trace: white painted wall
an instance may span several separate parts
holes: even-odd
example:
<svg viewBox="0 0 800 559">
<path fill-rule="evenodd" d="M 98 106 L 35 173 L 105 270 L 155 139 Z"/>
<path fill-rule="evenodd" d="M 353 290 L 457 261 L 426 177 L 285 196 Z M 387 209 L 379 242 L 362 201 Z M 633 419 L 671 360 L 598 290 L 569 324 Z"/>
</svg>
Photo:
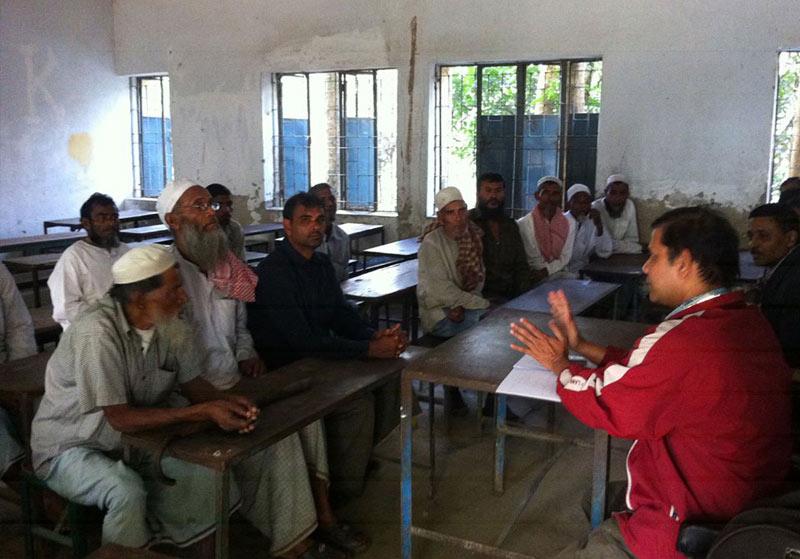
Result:
<svg viewBox="0 0 800 559">
<path fill-rule="evenodd" d="M 77 216 L 82 202 L 94 191 L 106 192 L 119 202 L 132 194 L 130 131 L 130 109 L 127 78 L 115 74 L 113 62 L 113 13 L 111 0 L 1 0 L 0 7 L 0 191 L 0 236 L 42 234 L 42 220 Z"/>
</svg>

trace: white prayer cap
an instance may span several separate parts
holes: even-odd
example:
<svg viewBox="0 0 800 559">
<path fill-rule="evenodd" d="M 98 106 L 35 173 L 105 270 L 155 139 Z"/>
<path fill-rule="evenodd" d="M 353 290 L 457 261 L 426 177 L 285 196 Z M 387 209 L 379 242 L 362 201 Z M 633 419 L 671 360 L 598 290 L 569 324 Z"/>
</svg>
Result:
<svg viewBox="0 0 800 559">
<path fill-rule="evenodd" d="M 554 176 L 543 176 L 538 180 L 537 185 L 537 192 L 543 184 L 548 182 L 552 182 L 556 184 L 563 189 L 563 183 L 558 177 Z"/>
<path fill-rule="evenodd" d="M 175 265 L 176 261 L 169 248 L 158 244 L 153 244 L 132 249 L 127 252 L 112 265 L 113 284 L 129 284 L 144 280 L 161 274 Z"/>
<path fill-rule="evenodd" d="M 463 201 L 463 196 L 457 187 L 447 187 L 440 190 L 435 196 L 435 206 L 437 210 L 440 210 L 452 202 L 457 201 Z"/>
<path fill-rule="evenodd" d="M 574 195 L 578 193 L 583 192 L 587 194 L 591 197 L 591 193 L 589 187 L 583 184 L 577 183 L 570 187 L 567 191 L 567 201 L 569 202 Z"/>
<path fill-rule="evenodd" d="M 187 179 L 176 179 L 166 184 L 157 201 L 156 207 L 159 217 L 164 224 L 166 224 L 165 215 L 171 212 L 182 195 L 190 188 L 198 184 Z"/>
<path fill-rule="evenodd" d="M 621 174 L 611 174 L 607 179 L 606 184 L 606 188 L 613 183 L 618 182 L 623 183 L 629 185 L 628 179 L 625 175 Z"/>
</svg>

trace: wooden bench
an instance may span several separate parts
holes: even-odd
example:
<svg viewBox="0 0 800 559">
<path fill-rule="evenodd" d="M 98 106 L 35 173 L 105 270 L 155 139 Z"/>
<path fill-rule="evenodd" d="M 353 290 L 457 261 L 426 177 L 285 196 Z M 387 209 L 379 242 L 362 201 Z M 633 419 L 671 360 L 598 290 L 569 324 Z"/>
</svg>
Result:
<svg viewBox="0 0 800 559">
<path fill-rule="evenodd" d="M 0 253 L 4 253 L 21 251 L 25 254 L 33 254 L 48 250 L 64 249 L 73 243 L 85 237 L 85 233 L 81 231 L 76 232 L 62 233 L 56 234 L 28 236 L 0 239 Z"/>
<path fill-rule="evenodd" d="M 45 344 L 58 341 L 62 332 L 61 326 L 52 318 L 53 308 L 50 306 L 29 309 L 33 321 L 36 343 L 41 351 Z"/>
<path fill-rule="evenodd" d="M 41 307 L 41 283 L 40 272 L 48 271 L 53 269 L 58 261 L 61 255 L 60 253 L 45 253 L 35 255 L 7 258 L 4 263 L 11 273 L 30 273 L 34 298 L 34 307 Z"/>
</svg>

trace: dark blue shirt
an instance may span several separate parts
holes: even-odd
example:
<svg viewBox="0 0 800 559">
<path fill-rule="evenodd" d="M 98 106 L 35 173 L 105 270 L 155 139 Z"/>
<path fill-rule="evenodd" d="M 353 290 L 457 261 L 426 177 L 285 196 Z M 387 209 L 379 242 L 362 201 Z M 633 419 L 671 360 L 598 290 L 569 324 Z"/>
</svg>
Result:
<svg viewBox="0 0 800 559">
<path fill-rule="evenodd" d="M 331 358 L 352 358 L 366 355 L 374 330 L 367 325 L 344 297 L 328 255 L 316 252 L 308 261 L 286 240 L 277 243 L 276 250 L 261 262 L 257 269 L 258 280 L 255 303 L 248 305 L 248 327 L 252 335 L 255 347 L 269 368 L 275 368 L 307 356 Z"/>
</svg>

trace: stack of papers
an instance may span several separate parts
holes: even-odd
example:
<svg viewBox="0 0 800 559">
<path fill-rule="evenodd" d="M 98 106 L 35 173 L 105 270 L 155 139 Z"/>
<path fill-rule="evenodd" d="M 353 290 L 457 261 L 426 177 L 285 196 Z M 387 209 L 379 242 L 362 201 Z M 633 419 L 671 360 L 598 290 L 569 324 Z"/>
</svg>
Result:
<svg viewBox="0 0 800 559">
<path fill-rule="evenodd" d="M 524 355 L 514 366 L 510 372 L 497 388 L 497 393 L 512 396 L 518 396 L 553 402 L 560 402 L 556 387 L 558 375 L 545 367 L 529 355 Z M 580 361 L 588 367 L 595 366 L 578 356 L 569 355 L 570 361 Z"/>
</svg>

